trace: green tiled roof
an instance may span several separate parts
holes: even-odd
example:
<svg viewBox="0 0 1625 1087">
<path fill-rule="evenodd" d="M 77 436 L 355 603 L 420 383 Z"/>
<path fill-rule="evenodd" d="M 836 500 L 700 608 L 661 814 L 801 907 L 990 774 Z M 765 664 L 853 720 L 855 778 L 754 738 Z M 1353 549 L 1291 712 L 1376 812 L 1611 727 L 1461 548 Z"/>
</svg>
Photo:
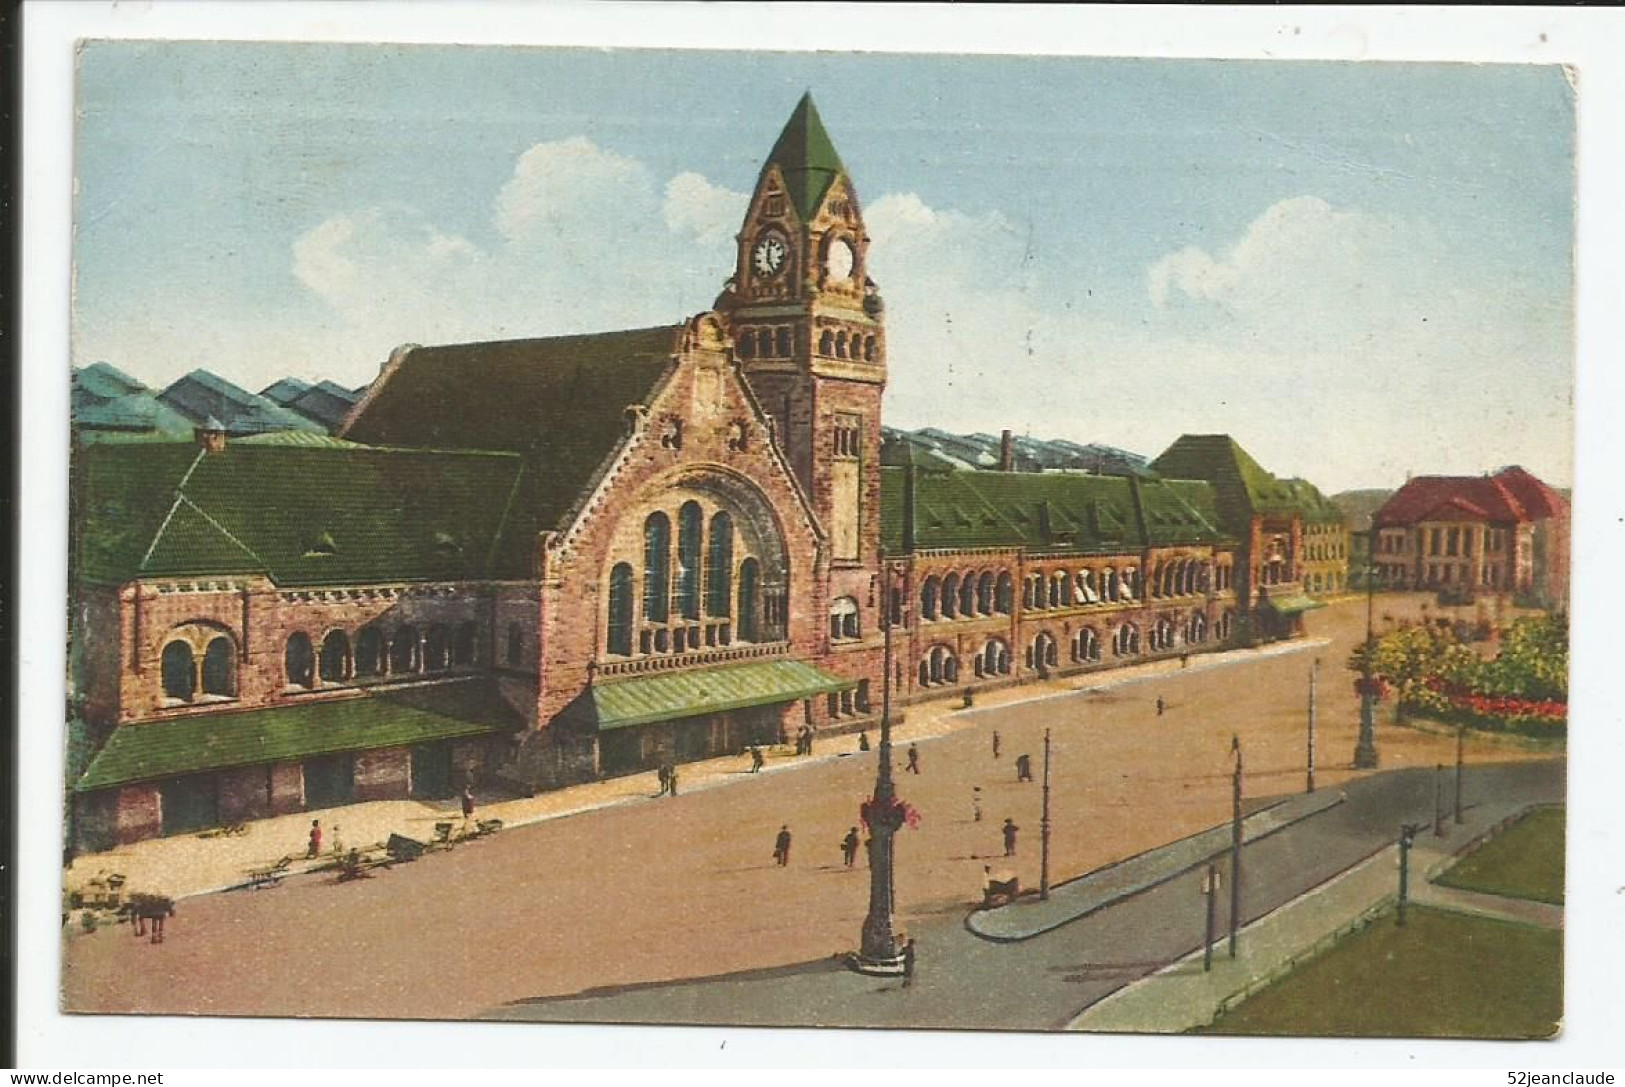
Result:
<svg viewBox="0 0 1625 1087">
<path fill-rule="evenodd" d="M 376 446 L 496 450 L 522 454 L 530 465 L 525 492 L 516 504 L 532 530 L 557 529 L 592 477 L 627 432 L 626 407 L 648 403 L 679 349 L 682 325 L 554 338 L 409 348 L 339 436 Z M 517 564 L 529 552 L 528 540 L 508 558 Z"/>
<path fill-rule="evenodd" d="M 1167 478 L 1208 480 L 1218 491 L 1219 511 L 1232 531 L 1243 532 L 1246 520 L 1258 513 L 1298 513 L 1311 522 L 1341 522 L 1341 513 L 1313 485 L 1302 479 L 1279 479 L 1263 468 L 1229 435 L 1183 435 L 1150 465 L 1154 471 Z"/>
<path fill-rule="evenodd" d="M 84 448 L 76 458 L 81 574 L 91 581 L 116 584 L 142 577 L 261 573 L 282 586 L 522 576 L 526 571 L 504 569 L 497 557 L 503 550 L 508 507 L 526 474 L 520 457 L 510 454 L 378 449 L 351 445 L 290 446 L 232 441 L 219 453 L 205 453 L 193 443 L 97 445 Z"/>
<path fill-rule="evenodd" d="M 809 92 L 803 96 L 772 149 L 766 164 L 779 166 L 800 221 L 806 222 L 810 220 L 835 177 L 846 171 L 823 124 Z"/>
<path fill-rule="evenodd" d="M 601 731 L 750 707 L 787 702 L 856 686 L 856 682 L 833 677 L 806 663 L 793 660 L 770 660 L 699 670 L 676 672 L 593 684 L 572 716 L 586 716 Z"/>
<path fill-rule="evenodd" d="M 942 472 L 916 470 L 915 543 L 918 549 L 1025 548 L 1030 551 L 1109 553 L 1155 545 L 1226 541 L 1219 523 L 1212 488 L 1205 483 L 1063 473 Z M 899 553 L 902 545 L 904 468 L 882 467 L 882 540 L 887 553 Z"/>
<path fill-rule="evenodd" d="M 1342 508 L 1324 495 L 1309 481 L 1299 478 L 1293 478 L 1283 481 L 1293 494 L 1297 507 L 1303 515 L 1306 522 L 1324 524 L 1343 524 L 1346 520 Z"/>
<path fill-rule="evenodd" d="M 415 744 L 515 729 L 522 721 L 488 682 L 474 680 L 338 699 L 313 700 L 291 705 L 119 726 L 93 761 L 75 788 L 85 791 L 212 770 L 296 760 L 324 754 Z"/>
</svg>

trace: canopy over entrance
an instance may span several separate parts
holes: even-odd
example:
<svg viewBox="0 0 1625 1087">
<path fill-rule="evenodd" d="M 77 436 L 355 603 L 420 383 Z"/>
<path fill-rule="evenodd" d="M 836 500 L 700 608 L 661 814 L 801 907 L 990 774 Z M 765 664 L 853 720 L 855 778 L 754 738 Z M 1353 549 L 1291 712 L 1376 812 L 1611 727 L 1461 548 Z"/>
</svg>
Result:
<svg viewBox="0 0 1625 1087">
<path fill-rule="evenodd" d="M 666 721 L 800 700 L 857 686 L 857 681 L 838 678 L 797 660 L 772 660 L 595 683 L 575 705 L 569 715 L 601 732 Z"/>
<path fill-rule="evenodd" d="M 1322 602 L 1303 594 L 1299 593 L 1285 595 L 1278 597 L 1266 597 L 1261 603 L 1277 614 L 1283 616 L 1294 616 L 1327 606 Z"/>
</svg>

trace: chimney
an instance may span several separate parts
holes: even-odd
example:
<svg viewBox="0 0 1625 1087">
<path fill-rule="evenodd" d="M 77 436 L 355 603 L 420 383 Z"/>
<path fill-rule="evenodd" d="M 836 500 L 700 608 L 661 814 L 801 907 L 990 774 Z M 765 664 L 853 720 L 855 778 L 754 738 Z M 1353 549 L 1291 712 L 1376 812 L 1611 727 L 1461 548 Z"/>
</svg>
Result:
<svg viewBox="0 0 1625 1087">
<path fill-rule="evenodd" d="M 1013 472 L 1015 468 L 1015 458 L 1012 431 L 1006 429 L 1002 431 L 1001 438 L 999 468 L 1000 472 Z"/>
<path fill-rule="evenodd" d="M 194 428 L 194 440 L 204 451 L 211 454 L 222 452 L 226 449 L 226 429 L 214 416 L 208 416 L 204 422 Z"/>
</svg>

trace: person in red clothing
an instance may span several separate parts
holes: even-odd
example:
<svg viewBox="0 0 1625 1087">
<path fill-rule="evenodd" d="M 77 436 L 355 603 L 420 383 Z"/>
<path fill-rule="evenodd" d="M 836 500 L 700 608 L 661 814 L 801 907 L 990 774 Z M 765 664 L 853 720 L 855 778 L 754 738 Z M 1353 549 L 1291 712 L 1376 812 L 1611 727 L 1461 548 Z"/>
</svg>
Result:
<svg viewBox="0 0 1625 1087">
<path fill-rule="evenodd" d="M 309 843 L 307 856 L 311 858 L 317 857 L 321 854 L 322 832 L 319 820 L 313 820 L 309 834 Z"/>
</svg>

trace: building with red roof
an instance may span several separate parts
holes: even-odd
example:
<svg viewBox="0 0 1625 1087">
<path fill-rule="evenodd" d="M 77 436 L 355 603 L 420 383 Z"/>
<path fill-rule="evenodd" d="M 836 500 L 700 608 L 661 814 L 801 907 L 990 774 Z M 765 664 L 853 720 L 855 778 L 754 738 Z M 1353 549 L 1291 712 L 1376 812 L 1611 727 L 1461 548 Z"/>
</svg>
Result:
<svg viewBox="0 0 1625 1087">
<path fill-rule="evenodd" d="M 1523 468 L 1514 466 L 1483 476 L 1423 476 L 1410 479 L 1373 515 L 1374 555 L 1380 584 L 1390 588 L 1439 590 L 1458 596 L 1510 593 L 1545 606 L 1565 606 L 1568 592 L 1569 504 L 1565 497 Z"/>
</svg>

